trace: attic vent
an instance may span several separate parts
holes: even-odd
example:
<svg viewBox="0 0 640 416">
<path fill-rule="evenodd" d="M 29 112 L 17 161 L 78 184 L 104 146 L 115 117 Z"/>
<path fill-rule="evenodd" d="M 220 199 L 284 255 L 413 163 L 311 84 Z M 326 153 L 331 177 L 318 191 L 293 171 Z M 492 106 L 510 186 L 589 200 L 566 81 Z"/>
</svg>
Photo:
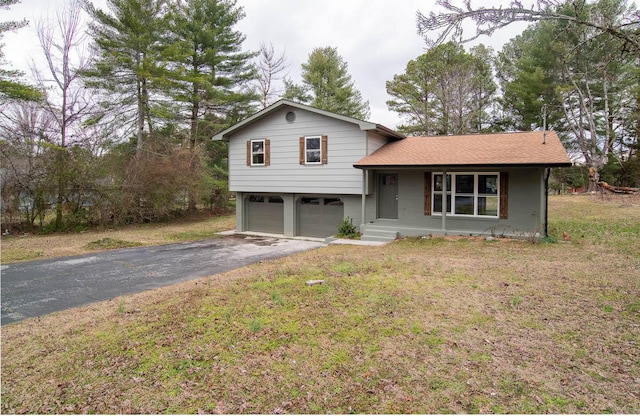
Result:
<svg viewBox="0 0 640 416">
<path fill-rule="evenodd" d="M 289 123 L 293 123 L 295 121 L 296 117 L 295 113 L 292 111 L 288 111 L 285 117 L 287 122 Z"/>
</svg>

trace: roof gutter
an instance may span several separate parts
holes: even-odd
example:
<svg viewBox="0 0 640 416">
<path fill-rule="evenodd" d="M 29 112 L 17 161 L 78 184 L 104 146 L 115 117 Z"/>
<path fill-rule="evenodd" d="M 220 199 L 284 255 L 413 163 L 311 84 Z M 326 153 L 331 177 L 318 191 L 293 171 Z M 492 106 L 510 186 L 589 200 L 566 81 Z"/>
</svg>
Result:
<svg viewBox="0 0 640 416">
<path fill-rule="evenodd" d="M 475 164 L 455 165 L 449 164 L 415 165 L 362 165 L 354 164 L 353 167 L 359 169 L 438 169 L 460 169 L 483 168 L 487 169 L 504 168 L 540 168 L 563 167 L 568 167 L 572 166 L 571 162 L 557 162 L 555 163 L 538 163 L 502 164 Z"/>
</svg>

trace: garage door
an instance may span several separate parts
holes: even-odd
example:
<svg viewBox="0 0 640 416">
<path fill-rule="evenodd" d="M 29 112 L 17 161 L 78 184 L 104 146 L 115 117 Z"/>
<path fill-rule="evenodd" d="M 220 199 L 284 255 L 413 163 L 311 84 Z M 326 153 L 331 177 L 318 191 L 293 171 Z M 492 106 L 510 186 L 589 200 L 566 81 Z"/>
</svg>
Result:
<svg viewBox="0 0 640 416">
<path fill-rule="evenodd" d="M 262 232 L 280 234 L 284 234 L 284 208 L 283 199 L 278 196 L 270 196 L 252 195 L 248 197 L 247 208 L 247 215 L 248 221 L 247 226 L 249 231 Z"/>
<path fill-rule="evenodd" d="M 337 234 L 337 227 L 343 222 L 344 212 L 343 202 L 337 198 L 326 198 L 304 197 L 298 201 L 298 213 L 299 217 L 298 230 L 298 234 L 302 236 L 317 237 L 327 237 Z"/>
</svg>

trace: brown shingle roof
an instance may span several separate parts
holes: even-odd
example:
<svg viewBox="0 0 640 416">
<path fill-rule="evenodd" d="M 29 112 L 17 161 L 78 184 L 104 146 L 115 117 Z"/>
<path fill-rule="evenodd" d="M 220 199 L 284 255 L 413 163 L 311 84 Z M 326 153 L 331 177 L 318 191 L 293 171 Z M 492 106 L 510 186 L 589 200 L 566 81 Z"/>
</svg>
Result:
<svg viewBox="0 0 640 416">
<path fill-rule="evenodd" d="M 404 167 L 421 166 L 499 166 L 524 165 L 551 166 L 571 166 L 570 160 L 556 133 L 549 130 L 546 135 L 546 144 L 543 144 L 543 132 L 539 131 L 527 132 L 465 135 L 459 136 L 411 137 L 389 143 L 357 162 L 353 167 L 360 168 L 366 168 L 390 166 Z"/>
</svg>

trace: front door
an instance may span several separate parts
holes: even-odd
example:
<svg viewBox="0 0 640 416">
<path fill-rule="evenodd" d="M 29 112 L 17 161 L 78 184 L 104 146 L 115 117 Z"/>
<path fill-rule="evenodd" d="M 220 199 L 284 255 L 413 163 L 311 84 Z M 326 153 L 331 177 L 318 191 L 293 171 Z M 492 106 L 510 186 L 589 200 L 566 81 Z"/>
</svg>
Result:
<svg viewBox="0 0 640 416">
<path fill-rule="evenodd" d="M 385 173 L 379 175 L 379 186 L 378 217 L 388 219 L 397 219 L 398 215 L 398 173 Z"/>
</svg>

